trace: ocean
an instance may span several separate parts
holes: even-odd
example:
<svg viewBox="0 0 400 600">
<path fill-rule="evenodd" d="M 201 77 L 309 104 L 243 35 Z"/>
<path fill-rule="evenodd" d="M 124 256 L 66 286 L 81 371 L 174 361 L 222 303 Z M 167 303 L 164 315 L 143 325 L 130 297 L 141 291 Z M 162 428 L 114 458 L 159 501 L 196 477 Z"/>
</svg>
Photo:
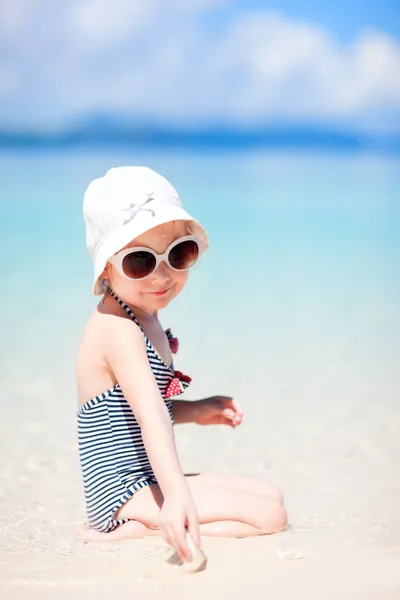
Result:
<svg viewBox="0 0 400 600">
<path fill-rule="evenodd" d="M 243 374 L 237 365 L 244 365 L 249 377 L 267 391 L 270 384 L 286 385 L 296 377 L 307 388 L 307 374 L 339 361 L 347 369 L 359 369 L 376 389 L 377 399 L 391 394 L 399 382 L 396 365 L 400 364 L 400 172 L 398 159 L 363 155 L 240 153 L 174 153 L 136 150 L 104 153 L 79 151 L 36 152 L 31 151 L 0 155 L 1 197 L 1 245 L 3 257 L 3 301 L 0 319 L 3 340 L 1 368 L 3 381 L 18 387 L 25 378 L 33 385 L 47 378 L 55 368 L 62 382 L 69 381 L 72 356 L 85 320 L 96 301 L 91 294 L 92 268 L 85 246 L 85 233 L 81 209 L 84 190 L 91 180 L 115 165 L 145 164 L 164 174 L 177 188 L 187 209 L 205 224 L 212 244 L 192 274 L 186 289 L 165 312 L 164 319 L 185 337 L 191 359 L 205 368 L 209 361 L 221 373 L 222 385 L 242 385 Z M 264 377 L 273 368 L 269 381 Z"/>
</svg>

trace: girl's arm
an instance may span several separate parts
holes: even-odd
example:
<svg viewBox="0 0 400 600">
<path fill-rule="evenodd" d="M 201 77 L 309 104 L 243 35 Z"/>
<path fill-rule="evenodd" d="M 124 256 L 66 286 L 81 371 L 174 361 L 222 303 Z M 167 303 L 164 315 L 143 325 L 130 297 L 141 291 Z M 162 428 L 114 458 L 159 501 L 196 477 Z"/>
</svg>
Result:
<svg viewBox="0 0 400 600">
<path fill-rule="evenodd" d="M 162 397 L 148 360 L 144 338 L 136 324 L 130 320 L 112 315 L 104 315 L 104 337 L 107 341 L 105 358 L 131 407 L 141 428 L 143 442 L 151 464 L 164 498 L 164 503 L 162 508 L 164 517 L 160 525 L 161 532 L 166 540 L 182 555 L 191 556 L 185 540 L 185 523 L 187 523 L 191 534 L 196 543 L 200 544 L 196 510 L 178 458 L 171 420 L 165 403 Z"/>
<path fill-rule="evenodd" d="M 175 424 L 186 423 L 195 423 L 201 425 L 214 425 L 219 424 L 228 425 L 234 429 L 241 424 L 243 417 L 243 412 L 238 401 L 230 397 L 224 396 L 214 396 L 196 401 L 172 400 L 172 410 Z"/>
<path fill-rule="evenodd" d="M 172 411 L 175 424 L 192 423 L 196 422 L 196 409 L 197 401 L 172 400 Z"/>
</svg>

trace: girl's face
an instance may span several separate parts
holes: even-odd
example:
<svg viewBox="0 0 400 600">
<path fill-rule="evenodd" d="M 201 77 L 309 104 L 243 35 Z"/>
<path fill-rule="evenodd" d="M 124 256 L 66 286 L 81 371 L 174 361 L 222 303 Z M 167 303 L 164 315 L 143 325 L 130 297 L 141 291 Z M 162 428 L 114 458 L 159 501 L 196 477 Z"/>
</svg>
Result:
<svg viewBox="0 0 400 600">
<path fill-rule="evenodd" d="M 136 281 L 125 279 L 109 261 L 101 277 L 108 280 L 115 294 L 128 303 L 147 313 L 154 313 L 168 305 L 174 297 L 176 297 L 183 288 L 188 278 L 188 271 L 174 271 L 163 260 L 154 272 L 145 279 Z M 163 253 L 174 240 L 188 235 L 185 221 L 174 221 L 156 227 L 139 236 L 123 248 L 146 247 L 153 250 L 157 253 Z"/>
</svg>

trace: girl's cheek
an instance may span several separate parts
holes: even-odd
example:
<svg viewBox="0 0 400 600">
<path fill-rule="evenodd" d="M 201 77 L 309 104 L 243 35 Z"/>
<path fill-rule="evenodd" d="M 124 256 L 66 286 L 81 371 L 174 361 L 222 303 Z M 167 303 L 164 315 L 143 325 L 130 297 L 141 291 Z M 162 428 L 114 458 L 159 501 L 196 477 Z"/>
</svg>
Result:
<svg viewBox="0 0 400 600">
<path fill-rule="evenodd" d="M 140 296 L 140 291 L 142 286 L 138 283 L 133 283 L 118 274 L 113 273 L 110 278 L 110 283 L 111 287 L 117 296 L 122 297 L 126 301 L 130 303 L 135 304 Z"/>
<path fill-rule="evenodd" d="M 177 280 L 175 284 L 175 288 L 177 291 L 178 294 L 184 287 L 187 281 L 187 275 L 185 278 L 181 277 Z"/>
<path fill-rule="evenodd" d="M 188 271 L 184 271 L 186 272 L 178 273 L 179 279 L 180 280 L 179 282 L 182 287 L 185 285 L 189 277 L 189 273 Z"/>
</svg>

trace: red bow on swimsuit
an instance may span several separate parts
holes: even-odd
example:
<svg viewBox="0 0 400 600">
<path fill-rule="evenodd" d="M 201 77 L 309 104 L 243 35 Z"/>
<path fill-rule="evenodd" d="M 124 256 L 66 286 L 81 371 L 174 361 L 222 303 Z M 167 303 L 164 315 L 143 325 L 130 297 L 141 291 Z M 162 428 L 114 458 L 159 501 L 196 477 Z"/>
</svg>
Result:
<svg viewBox="0 0 400 600">
<path fill-rule="evenodd" d="M 187 388 L 192 380 L 189 376 L 185 375 L 179 371 L 174 371 L 174 377 L 170 382 L 166 390 L 165 395 L 165 399 L 181 394 Z M 178 350 L 179 344 L 178 338 L 173 336 L 169 328 L 166 332 L 167 337 L 169 341 L 171 352 L 175 354 Z"/>
<path fill-rule="evenodd" d="M 165 398 L 167 398 L 178 395 L 184 392 L 184 391 L 189 385 L 192 379 L 189 376 L 185 375 L 179 371 L 174 371 L 174 377 L 170 382 L 166 390 L 165 394 Z"/>
<path fill-rule="evenodd" d="M 174 354 L 176 354 L 179 348 L 179 343 L 178 338 L 174 337 L 171 331 L 171 329 L 167 329 L 165 332 L 168 339 L 171 351 Z"/>
</svg>

